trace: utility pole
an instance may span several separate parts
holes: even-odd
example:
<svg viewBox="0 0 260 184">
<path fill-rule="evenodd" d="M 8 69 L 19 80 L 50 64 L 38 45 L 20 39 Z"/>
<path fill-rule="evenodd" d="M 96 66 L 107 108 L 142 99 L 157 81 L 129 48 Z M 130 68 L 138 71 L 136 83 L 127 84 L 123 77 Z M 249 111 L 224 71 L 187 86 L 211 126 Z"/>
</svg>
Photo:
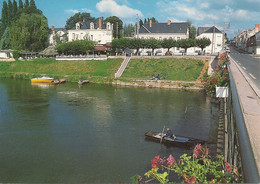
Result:
<svg viewBox="0 0 260 184">
<path fill-rule="evenodd" d="M 213 52 L 213 47 L 214 49 L 214 54 L 215 52 L 215 24 L 214 22 L 213 30 L 212 41 L 211 54 L 212 56 Z"/>
<path fill-rule="evenodd" d="M 230 22 L 224 22 L 224 28 L 223 37 L 222 46 L 222 50 L 224 50 L 225 39 L 226 31 L 226 24 L 228 24 L 227 30 L 228 30 L 230 26 Z"/>
<path fill-rule="evenodd" d="M 139 25 L 140 27 L 139 19 L 139 15 L 137 13 L 137 32 L 136 30 L 137 34 L 137 38 L 139 38 Z"/>
</svg>

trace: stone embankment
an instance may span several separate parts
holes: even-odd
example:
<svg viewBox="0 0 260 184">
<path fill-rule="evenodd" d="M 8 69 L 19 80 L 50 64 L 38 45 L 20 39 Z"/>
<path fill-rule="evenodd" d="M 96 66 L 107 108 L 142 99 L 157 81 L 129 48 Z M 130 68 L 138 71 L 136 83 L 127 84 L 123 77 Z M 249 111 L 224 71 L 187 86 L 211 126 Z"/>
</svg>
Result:
<svg viewBox="0 0 260 184">
<path fill-rule="evenodd" d="M 163 88 L 167 88 L 182 89 L 186 89 L 202 90 L 203 88 L 202 83 L 200 82 L 194 82 L 178 81 L 160 80 L 148 80 L 134 79 L 136 80 L 127 81 L 123 81 L 117 80 L 111 83 L 114 85 L 128 86 L 141 87 L 148 87 Z"/>
</svg>

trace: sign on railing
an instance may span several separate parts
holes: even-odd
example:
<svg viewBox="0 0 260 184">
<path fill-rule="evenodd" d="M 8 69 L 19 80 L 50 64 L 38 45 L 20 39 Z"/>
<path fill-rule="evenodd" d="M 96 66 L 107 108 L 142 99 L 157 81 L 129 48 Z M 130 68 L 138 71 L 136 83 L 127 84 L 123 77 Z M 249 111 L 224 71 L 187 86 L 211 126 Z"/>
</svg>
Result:
<svg viewBox="0 0 260 184">
<path fill-rule="evenodd" d="M 219 98 L 227 98 L 228 96 L 228 87 L 216 87 L 216 97 Z"/>
</svg>

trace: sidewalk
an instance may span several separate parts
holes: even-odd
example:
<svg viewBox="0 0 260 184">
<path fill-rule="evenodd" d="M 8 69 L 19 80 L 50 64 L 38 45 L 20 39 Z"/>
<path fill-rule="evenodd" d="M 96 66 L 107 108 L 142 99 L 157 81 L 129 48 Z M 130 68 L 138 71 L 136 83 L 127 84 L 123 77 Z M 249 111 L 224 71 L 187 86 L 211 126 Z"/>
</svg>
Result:
<svg viewBox="0 0 260 184">
<path fill-rule="evenodd" d="M 258 88 L 253 90 L 252 85 L 250 80 L 247 80 L 247 77 L 245 73 L 241 73 L 241 72 L 238 67 L 232 59 L 230 59 L 230 67 L 233 77 L 234 78 L 240 103 L 245 121 L 246 126 L 251 144 L 258 169 L 258 174 L 260 171 L 260 101 L 258 95 L 257 97 Z"/>
</svg>

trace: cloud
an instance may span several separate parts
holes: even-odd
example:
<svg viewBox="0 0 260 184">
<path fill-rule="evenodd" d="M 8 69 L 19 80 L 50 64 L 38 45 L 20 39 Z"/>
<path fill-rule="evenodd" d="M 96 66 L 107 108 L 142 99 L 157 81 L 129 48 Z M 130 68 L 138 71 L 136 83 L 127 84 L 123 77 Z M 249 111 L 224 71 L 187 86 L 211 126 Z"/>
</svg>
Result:
<svg viewBox="0 0 260 184">
<path fill-rule="evenodd" d="M 113 0 L 102 0 L 96 4 L 96 7 L 99 12 L 104 13 L 115 16 L 119 16 L 117 17 L 122 18 L 136 17 L 136 13 L 137 14 L 141 17 L 143 16 L 142 12 L 136 9 L 130 8 L 129 7 L 125 5 L 121 5 L 117 4 L 118 3 Z"/>
<path fill-rule="evenodd" d="M 80 9 L 82 10 L 82 12 L 92 13 L 93 11 L 89 9 L 85 8 Z"/>
<path fill-rule="evenodd" d="M 79 11 L 75 9 L 67 9 L 69 10 L 65 10 L 65 13 L 69 14 L 74 13 L 72 14 L 79 13 Z"/>
</svg>

